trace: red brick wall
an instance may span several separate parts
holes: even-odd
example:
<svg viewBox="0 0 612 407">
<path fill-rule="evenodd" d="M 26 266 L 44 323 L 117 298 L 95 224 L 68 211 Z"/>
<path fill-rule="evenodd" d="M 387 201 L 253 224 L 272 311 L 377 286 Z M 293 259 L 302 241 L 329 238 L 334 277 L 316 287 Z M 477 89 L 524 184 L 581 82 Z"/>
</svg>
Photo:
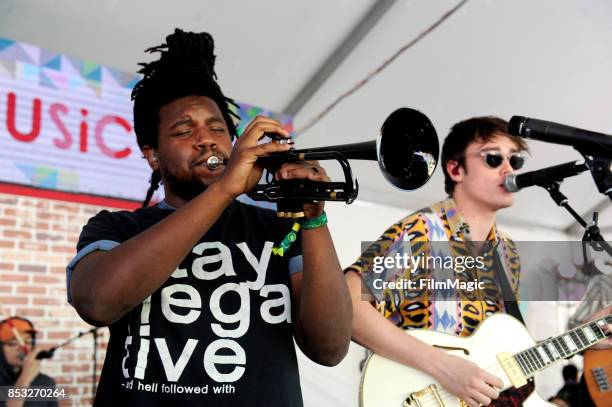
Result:
<svg viewBox="0 0 612 407">
<path fill-rule="evenodd" d="M 0 317 L 4 318 L 10 315 L 17 315 L 29 318 L 40 332 L 38 344 L 54 346 L 91 328 L 88 324 L 84 323 L 66 300 L 66 288 L 65 267 L 75 254 L 76 243 L 82 227 L 88 219 L 103 208 L 94 206 L 12 195 L 0 194 Z M 91 335 L 87 335 L 58 350 L 53 358 L 42 363 L 42 371 L 55 379 L 58 386 L 65 389 L 69 397 L 60 405 L 91 406 L 93 354 L 93 340 Z M 98 379 L 104 358 L 108 333 L 107 328 L 99 329 L 97 374 Z"/>
</svg>

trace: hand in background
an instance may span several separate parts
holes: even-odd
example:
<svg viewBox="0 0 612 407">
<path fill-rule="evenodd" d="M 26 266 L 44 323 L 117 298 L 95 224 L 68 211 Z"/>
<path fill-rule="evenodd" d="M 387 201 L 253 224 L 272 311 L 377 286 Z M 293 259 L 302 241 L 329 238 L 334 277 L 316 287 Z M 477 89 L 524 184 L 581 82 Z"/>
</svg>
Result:
<svg viewBox="0 0 612 407">
<path fill-rule="evenodd" d="M 607 316 L 608 314 L 612 313 L 612 306 L 609 306 L 587 317 L 586 321 L 590 321 Z M 612 349 L 612 335 L 609 335 L 608 338 L 590 348 L 597 350 Z M 612 334 L 612 324 L 608 324 L 606 329 L 609 334 Z"/>
</svg>

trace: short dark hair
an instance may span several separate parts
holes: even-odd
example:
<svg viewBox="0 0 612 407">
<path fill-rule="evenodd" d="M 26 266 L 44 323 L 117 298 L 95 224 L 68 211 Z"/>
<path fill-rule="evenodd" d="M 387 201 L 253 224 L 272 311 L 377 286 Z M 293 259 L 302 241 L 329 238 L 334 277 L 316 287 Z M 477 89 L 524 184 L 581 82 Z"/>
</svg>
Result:
<svg viewBox="0 0 612 407">
<path fill-rule="evenodd" d="M 564 366 L 562 370 L 562 374 L 564 381 L 571 380 L 577 380 L 578 372 L 578 370 L 576 366 L 572 364 L 567 364 L 569 365 Z"/>
<path fill-rule="evenodd" d="M 216 80 L 217 76 L 214 70 L 215 58 L 213 37 L 209 34 L 204 32 L 200 33 L 185 32 L 177 28 L 174 32 L 166 37 L 166 43 L 145 50 L 149 53 L 160 52 L 160 58 L 152 62 L 138 64 L 143 67 L 138 71 L 144 76 L 135 86 L 132 92 L 134 123 L 134 129 L 140 149 L 146 146 L 156 148 L 158 144 L 159 110 L 162 106 L 182 97 L 196 95 L 209 97 L 217 104 L 226 123 L 231 138 L 235 137 L 237 132 L 232 116 L 239 118 L 230 108 L 230 104 L 237 107 L 233 100 L 224 96 Z M 157 188 L 161 179 L 160 171 L 155 171 L 151 177 L 151 185 L 142 206 L 147 206 L 153 193 Z"/>
<path fill-rule="evenodd" d="M 503 136 L 508 138 L 516 145 L 518 149 L 527 151 L 528 147 L 524 140 L 519 137 L 508 134 L 507 126 L 508 122 L 498 117 L 492 116 L 485 116 L 472 118 L 456 123 L 452 127 L 442 146 L 441 163 L 445 179 L 445 191 L 452 196 L 455 187 L 455 183 L 447 172 L 446 166 L 449 161 L 457 161 L 460 166 L 465 166 L 465 151 L 470 144 L 476 141 L 485 143 L 496 136 Z"/>
</svg>

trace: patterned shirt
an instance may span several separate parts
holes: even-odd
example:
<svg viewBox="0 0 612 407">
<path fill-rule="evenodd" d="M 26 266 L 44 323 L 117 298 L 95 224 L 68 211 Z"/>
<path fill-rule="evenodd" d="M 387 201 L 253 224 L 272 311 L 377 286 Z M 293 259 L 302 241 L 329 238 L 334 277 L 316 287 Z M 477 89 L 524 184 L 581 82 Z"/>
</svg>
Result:
<svg viewBox="0 0 612 407">
<path fill-rule="evenodd" d="M 520 266 L 518 254 L 514 243 L 493 225 L 485 242 L 472 242 L 469 226 L 458 210 L 451 197 L 412 214 L 393 225 L 375 242 L 348 269 L 359 273 L 365 285 L 371 290 L 375 286 L 375 280 L 395 281 L 406 280 L 412 281 L 414 285 L 407 289 L 389 288 L 374 292 L 377 307 L 385 317 L 403 329 L 428 329 L 468 337 L 486 317 L 495 313 L 505 311 L 504 302 L 498 279 L 496 264 L 501 264 L 514 295 L 518 296 Z M 406 254 L 411 258 L 455 259 L 468 256 L 476 257 L 481 256 L 481 266 L 464 267 L 452 266 L 428 265 L 424 267 L 416 267 L 414 262 L 407 267 L 381 270 L 375 268 L 377 257 L 406 258 Z M 419 282 L 426 281 L 461 281 L 466 283 L 477 281 L 481 283 L 478 289 L 465 290 L 432 288 Z"/>
</svg>

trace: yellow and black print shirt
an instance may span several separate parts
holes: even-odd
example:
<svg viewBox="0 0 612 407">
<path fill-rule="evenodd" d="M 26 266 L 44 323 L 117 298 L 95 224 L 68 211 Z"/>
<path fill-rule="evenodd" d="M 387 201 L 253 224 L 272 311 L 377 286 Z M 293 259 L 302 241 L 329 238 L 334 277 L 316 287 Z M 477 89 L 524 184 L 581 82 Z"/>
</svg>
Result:
<svg viewBox="0 0 612 407">
<path fill-rule="evenodd" d="M 470 236 L 469 226 L 458 211 L 452 197 L 410 215 L 388 228 L 378 240 L 372 244 L 348 270 L 353 270 L 360 274 L 366 288 L 379 287 L 374 283 L 376 279 L 388 281 L 414 281 L 409 288 L 386 288 L 374 293 L 377 307 L 385 317 L 403 329 L 428 329 L 463 336 L 469 336 L 480 323 L 491 314 L 504 311 L 504 302 L 498 279 L 502 276 L 495 270 L 502 269 L 507 278 L 514 295 L 518 295 L 520 267 L 519 258 L 514 243 L 493 226 L 485 242 L 473 242 Z M 406 267 L 381 270 L 381 258 L 428 258 L 433 261 L 422 267 L 415 267 L 415 261 Z M 482 266 L 458 267 L 459 261 L 451 267 L 440 267 L 441 262 L 436 263 L 437 259 L 449 259 L 449 256 L 456 260 L 460 257 L 470 256 L 475 257 L 480 256 Z M 475 289 L 447 290 L 431 287 L 433 281 L 462 283 L 479 282 L 479 286 Z"/>
</svg>

